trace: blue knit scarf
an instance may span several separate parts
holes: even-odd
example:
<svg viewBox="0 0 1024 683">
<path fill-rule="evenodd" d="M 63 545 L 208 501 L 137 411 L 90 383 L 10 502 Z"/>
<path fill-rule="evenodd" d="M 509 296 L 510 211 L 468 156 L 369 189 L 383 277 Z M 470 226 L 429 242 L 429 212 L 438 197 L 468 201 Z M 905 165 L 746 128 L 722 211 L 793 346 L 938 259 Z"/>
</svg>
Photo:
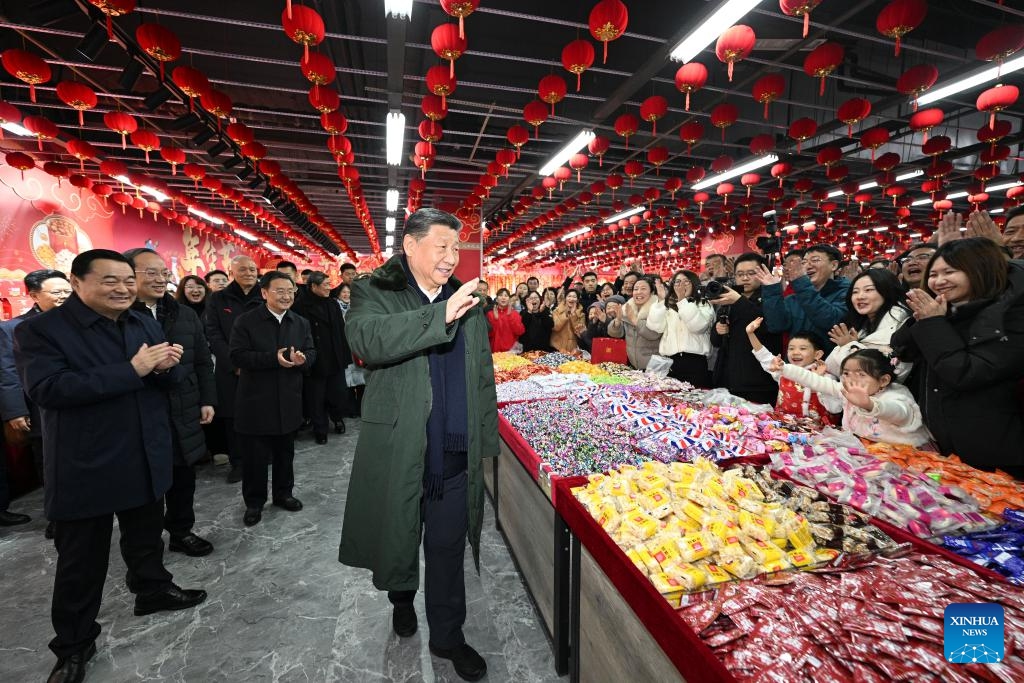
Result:
<svg viewBox="0 0 1024 683">
<path fill-rule="evenodd" d="M 432 394 L 432 405 L 426 428 L 427 434 L 426 473 L 424 479 L 425 495 L 428 500 L 440 500 L 443 496 L 446 453 L 465 453 L 468 449 L 468 404 L 466 390 L 465 339 L 460 324 L 451 342 L 433 347 L 428 353 Z M 417 284 L 406 261 L 403 257 L 403 264 L 410 287 L 420 298 L 424 305 L 431 305 L 430 301 Z M 433 304 L 443 303 L 455 292 L 450 284 L 445 284 Z"/>
</svg>

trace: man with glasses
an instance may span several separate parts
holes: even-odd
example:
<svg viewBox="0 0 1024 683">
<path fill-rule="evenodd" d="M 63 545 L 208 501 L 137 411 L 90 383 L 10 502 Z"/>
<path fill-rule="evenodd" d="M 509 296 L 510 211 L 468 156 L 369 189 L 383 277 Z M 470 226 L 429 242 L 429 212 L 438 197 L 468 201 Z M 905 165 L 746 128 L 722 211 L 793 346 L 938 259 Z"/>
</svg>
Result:
<svg viewBox="0 0 1024 683">
<path fill-rule="evenodd" d="M 938 246 L 936 243 L 925 243 L 914 245 L 897 259 L 899 266 L 899 278 L 906 291 L 922 288 L 922 282 L 927 265 Z"/>
<path fill-rule="evenodd" d="M 209 271 L 204 277 L 204 279 L 209 287 L 211 293 L 220 291 L 227 287 L 229 280 L 228 275 L 223 271 L 218 269 Z"/>
<path fill-rule="evenodd" d="M 24 279 L 26 291 L 34 303 L 28 311 L 17 317 L 0 324 L 0 417 L 6 424 L 6 432 L 13 436 L 27 439 L 39 481 L 44 482 L 42 440 L 38 407 L 26 396 L 17 373 L 13 344 L 14 331 L 23 322 L 62 305 L 73 292 L 66 275 L 60 271 L 45 269 L 29 272 Z M 8 512 L 9 490 L 7 485 L 5 459 L 0 456 L 0 526 L 9 526 L 27 523 L 31 518 L 27 515 Z M 53 538 L 52 523 L 47 525 L 46 538 Z"/>
<path fill-rule="evenodd" d="M 166 289 L 172 275 L 161 256 L 149 248 L 136 248 L 123 253 L 135 270 L 137 285 L 137 299 L 132 308 L 159 321 L 167 341 L 183 348 L 179 369 L 181 379 L 170 392 L 170 413 L 173 436 L 173 467 L 171 487 L 165 495 L 164 527 L 169 533 L 169 550 L 195 557 L 209 555 L 214 545 L 192 532 L 195 522 L 194 499 L 196 480 L 194 465 L 207 453 L 203 426 L 211 423 L 215 413 L 216 393 L 213 362 L 200 320 L 193 310 L 180 304 Z"/>
<path fill-rule="evenodd" d="M 215 373 L 218 402 L 217 420 L 222 423 L 227 442 L 230 468 L 227 478 L 228 484 L 242 481 L 242 457 L 235 437 L 234 416 L 235 398 L 238 379 L 238 371 L 231 358 L 229 345 L 232 329 L 236 321 L 243 313 L 260 308 L 262 299 L 256 286 L 258 275 L 257 266 L 249 256 L 241 255 L 232 259 L 230 268 L 233 281 L 222 290 L 211 294 L 204 313 L 205 332 L 216 361 Z"/>
<path fill-rule="evenodd" d="M 46 472 L 45 513 L 55 524 L 56 565 L 51 616 L 56 635 L 49 647 L 59 657 L 48 681 L 83 681 L 87 661 L 95 655 L 100 628 L 97 620 L 108 570 L 113 519 L 117 515 L 128 588 L 135 596 L 134 615 L 190 608 L 206 600 L 206 591 L 179 589 L 163 565 L 162 498 L 172 482 L 172 438 L 167 395 L 177 382 L 181 348 L 167 342 L 157 321 L 130 308 L 136 297 L 136 276 L 126 259 L 115 251 L 96 249 L 80 253 L 71 264 L 71 284 L 74 291 L 64 305 L 26 321 L 15 330 L 15 353 L 21 382 L 40 409 Z"/>
<path fill-rule="evenodd" d="M 268 464 L 273 468 L 273 505 L 292 512 L 302 510 L 302 503 L 293 496 L 294 435 L 303 422 L 303 376 L 317 360 L 309 321 L 290 310 L 293 304 L 296 288 L 290 277 L 278 270 L 265 273 L 260 282 L 260 291 L 265 304 L 240 316 L 232 329 L 230 343 L 230 360 L 239 373 L 235 410 L 235 427 L 243 458 L 243 497 L 246 508 L 243 520 L 247 527 L 261 522 L 263 508 L 267 500 Z"/>
</svg>

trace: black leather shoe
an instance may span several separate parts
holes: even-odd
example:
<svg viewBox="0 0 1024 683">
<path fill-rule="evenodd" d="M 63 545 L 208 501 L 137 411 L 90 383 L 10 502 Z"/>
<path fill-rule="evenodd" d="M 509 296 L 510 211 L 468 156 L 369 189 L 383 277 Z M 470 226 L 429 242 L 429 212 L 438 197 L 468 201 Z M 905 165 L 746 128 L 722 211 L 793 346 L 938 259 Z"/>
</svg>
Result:
<svg viewBox="0 0 1024 683">
<path fill-rule="evenodd" d="M 237 483 L 241 481 L 243 477 L 242 468 L 240 465 L 232 465 L 226 479 L 227 483 Z"/>
<path fill-rule="evenodd" d="M 396 603 L 393 607 L 393 630 L 399 637 L 406 638 L 415 634 L 418 626 L 416 613 L 412 603 Z"/>
<path fill-rule="evenodd" d="M 293 497 L 285 497 L 287 498 L 274 499 L 273 505 L 292 512 L 302 510 L 303 506 L 299 500 Z"/>
<path fill-rule="evenodd" d="M 334 428 L 335 434 L 346 434 L 346 426 L 344 420 L 340 420 L 334 424 Z"/>
<path fill-rule="evenodd" d="M 31 517 L 27 515 L 16 513 L 12 513 L 3 509 L 0 513 L 0 526 L 12 526 L 25 524 L 31 521 Z"/>
<path fill-rule="evenodd" d="M 326 434 L 315 434 L 315 443 L 318 445 L 324 445 L 328 443 L 328 438 Z"/>
<path fill-rule="evenodd" d="M 47 679 L 47 683 L 80 683 L 84 680 L 86 663 L 96 654 L 96 647 L 94 643 L 83 651 L 65 658 L 60 658 Z"/>
<path fill-rule="evenodd" d="M 243 521 L 246 526 L 253 526 L 259 523 L 262 517 L 262 508 L 247 508 L 243 518 Z"/>
<path fill-rule="evenodd" d="M 173 611 L 191 608 L 203 602 L 208 594 L 203 590 L 192 590 L 184 589 L 172 584 L 166 590 L 147 595 L 140 595 L 136 597 L 134 612 L 135 616 L 142 616 L 161 611 Z"/>
<path fill-rule="evenodd" d="M 469 681 L 478 681 L 486 675 L 487 669 L 485 660 L 470 646 L 465 643 L 454 648 L 448 649 L 437 648 L 433 644 L 429 645 L 430 652 L 437 657 L 452 661 L 457 674 L 463 679 Z"/>
<path fill-rule="evenodd" d="M 55 537 L 55 524 L 53 521 L 49 521 L 45 529 L 44 534 L 44 538 L 51 540 Z"/>
<path fill-rule="evenodd" d="M 189 556 L 196 557 L 206 556 L 214 550 L 213 545 L 209 542 L 192 533 L 182 536 L 171 536 L 169 544 L 169 550 L 176 552 L 181 552 Z"/>
</svg>

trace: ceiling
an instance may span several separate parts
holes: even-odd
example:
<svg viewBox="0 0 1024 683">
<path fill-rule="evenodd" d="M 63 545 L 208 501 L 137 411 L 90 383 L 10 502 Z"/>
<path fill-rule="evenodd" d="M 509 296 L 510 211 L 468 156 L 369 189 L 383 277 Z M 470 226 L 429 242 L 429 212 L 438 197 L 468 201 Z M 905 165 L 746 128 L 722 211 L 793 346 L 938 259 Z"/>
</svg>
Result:
<svg viewBox="0 0 1024 683">
<path fill-rule="evenodd" d="M 726 154 L 739 163 L 751 157 L 750 138 L 761 133 L 775 135 L 776 152 L 793 167 L 783 186 L 800 208 L 813 208 L 819 238 L 853 241 L 856 230 L 891 225 L 892 235 L 870 234 L 864 250 L 885 252 L 930 227 L 931 203 L 915 205 L 902 233 L 897 232 L 892 200 L 876 189 L 871 204 L 878 212 L 866 223 L 842 196 L 832 199 L 852 216 L 829 225 L 817 202 L 794 191 L 796 181 L 809 177 L 818 189 L 835 190 L 815 158 L 822 146 L 840 143 L 850 180 L 868 182 L 876 176 L 869 151 L 859 146 L 859 132 L 880 125 L 891 131 L 891 141 L 876 151 L 900 154 L 897 176 L 932 162 L 921 150 L 921 135 L 907 128 L 912 105 L 895 87 L 898 76 L 912 66 L 929 62 L 939 69 L 939 84 L 982 65 L 973 52 L 978 39 L 999 25 L 1024 23 L 1024 11 L 989 0 L 930 0 L 926 20 L 904 38 L 899 57 L 894 56 L 893 40 L 879 33 L 874 21 L 886 2 L 825 0 L 812 12 L 808 37 L 802 38 L 802 19 L 783 15 L 776 0 L 765 0 L 741 21 L 754 28 L 758 41 L 751 55 L 736 65 L 731 83 L 711 44 L 694 59 L 709 68 L 707 86 L 692 95 L 689 113 L 673 79 L 680 65 L 667 54 L 720 0 L 625 0 L 630 12 L 626 35 L 609 43 L 607 63 L 601 63 L 601 45 L 591 40 L 586 20 L 596 0 L 486 0 L 464 21 L 469 50 L 455 62 L 456 90 L 450 96 L 434 165 L 425 173 L 426 189 L 417 205 L 451 205 L 484 217 L 488 225 L 487 251 L 497 259 L 524 253 L 524 247 L 597 220 L 601 208 L 611 212 L 611 197 L 555 215 L 553 211 L 634 159 L 643 162 L 642 174 L 615 196 L 622 201 Z M 189 159 L 259 203 L 267 185 L 253 161 L 225 168 L 237 145 L 217 156 L 207 154 L 217 135 L 197 145 L 193 140 L 202 129 L 217 130 L 214 116 L 185 117 L 190 107 L 171 82 L 165 103 L 145 99 L 161 89 L 155 62 L 142 54 L 134 39 L 140 22 L 163 24 L 179 37 L 183 55 L 166 68 L 190 64 L 233 102 L 232 117 L 246 124 L 341 239 L 309 223 L 288 203 L 260 204 L 331 254 L 384 250 L 387 188 L 400 190 L 399 218 L 412 180 L 421 176 L 412 159 L 428 68 L 443 63 L 431 49 L 431 31 L 451 20 L 436 0 L 416 0 L 410 21 L 384 17 L 383 0 L 295 1 L 316 9 L 325 22 L 327 38 L 312 50 L 326 55 L 336 66 L 338 91 L 368 213 L 358 217 L 327 144 L 329 138 L 308 98 L 310 86 L 299 67 L 303 50 L 282 31 L 283 1 L 210 3 L 196 0 L 148 0 L 113 22 L 120 44 L 104 43 L 91 60 L 79 52 L 89 30 L 104 26 L 103 15 L 85 0 L 2 1 L 3 48 L 23 47 L 48 59 L 55 77 L 38 87 L 38 104 L 31 104 L 26 87 L 3 71 L 3 98 L 28 113 L 34 110 L 100 147 L 104 158 L 119 159 L 185 193 L 195 192 L 191 181 L 161 161 L 146 165 L 138 148 L 121 149 L 120 137 L 104 126 L 101 114 L 118 108 L 134 113 L 147 127 L 186 150 Z M 664 243 L 641 251 L 683 250 L 716 226 L 736 222 L 738 212 L 751 214 L 756 228 L 769 190 L 779 185 L 765 167 L 753 189 L 754 205 L 742 208 L 734 197 L 728 221 L 712 185 L 707 207 L 719 215 L 701 218 L 694 203 L 683 213 L 665 191 L 651 207 L 669 210 L 614 238 Z M 537 98 L 538 80 L 551 73 L 564 77 L 570 91 L 477 209 L 470 198 L 497 152 L 509 148 L 506 131 L 523 120 L 523 106 Z M 930 133 L 950 137 L 953 149 L 941 156 L 955 165 L 943 188 L 950 193 L 966 189 L 980 163 L 976 130 L 988 120 L 974 105 L 981 87 L 938 102 L 945 120 Z M 541 164 L 585 127 L 612 141 L 600 167 L 594 159 L 549 199 L 531 200 Z M 524 263 L 594 260 L 611 238 L 598 231 L 528 255 Z M 846 58 L 818 96 L 819 81 L 804 74 L 804 58 L 826 39 L 844 45 Z M 646 120 L 628 143 L 614 131 L 617 116 L 636 113 L 651 94 L 667 97 L 669 108 L 653 135 Z M 92 84 L 101 97 L 79 134 L 77 114 L 58 100 L 53 87 L 64 79 Z M 562 46 L 580 37 L 596 45 L 597 62 L 582 74 L 580 91 L 560 60 Z M 1016 104 L 998 116 L 1012 122 L 1012 132 L 1000 142 L 1012 148 L 994 183 L 1015 180 L 1022 137 L 1021 110 Z M 406 116 L 405 154 L 398 168 L 385 162 L 385 116 L 392 109 Z M 768 121 L 750 89 L 757 78 L 772 72 L 785 76 L 786 89 L 770 107 Z M 847 139 L 845 124 L 836 120 L 836 106 L 855 96 L 872 101 L 872 113 Z M 739 106 L 739 120 L 720 134 L 708 121 L 710 110 L 724 101 Z M 817 135 L 798 146 L 787 134 L 791 121 L 809 117 L 818 123 Z M 692 119 L 706 124 L 704 136 L 689 152 L 679 136 L 679 126 Z M 658 170 L 646 161 L 648 148 L 667 146 L 669 159 Z M 903 183 L 914 200 L 926 198 L 917 179 Z M 124 77 L 130 63 L 146 64 L 136 79 Z M 695 197 L 687 182 L 675 199 Z M 988 208 L 1002 206 L 1002 193 L 994 193 Z M 955 209 L 967 210 L 966 198 L 957 200 Z M 791 239 L 816 238 L 798 231 Z M 1019 82 L 1020 71 L 1003 80 Z"/>
</svg>

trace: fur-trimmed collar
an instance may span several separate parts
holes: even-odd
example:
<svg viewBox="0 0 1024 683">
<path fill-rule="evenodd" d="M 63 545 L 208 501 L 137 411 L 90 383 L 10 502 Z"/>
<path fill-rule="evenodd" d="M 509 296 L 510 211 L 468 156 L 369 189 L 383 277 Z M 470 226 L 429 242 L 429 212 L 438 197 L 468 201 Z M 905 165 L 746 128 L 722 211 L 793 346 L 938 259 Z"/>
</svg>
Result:
<svg viewBox="0 0 1024 683">
<path fill-rule="evenodd" d="M 402 254 L 396 254 L 375 270 L 370 276 L 371 284 L 382 289 L 393 291 L 403 291 L 410 285 L 404 268 Z M 464 284 L 452 275 L 449 279 L 449 283 L 456 291 Z"/>
</svg>

